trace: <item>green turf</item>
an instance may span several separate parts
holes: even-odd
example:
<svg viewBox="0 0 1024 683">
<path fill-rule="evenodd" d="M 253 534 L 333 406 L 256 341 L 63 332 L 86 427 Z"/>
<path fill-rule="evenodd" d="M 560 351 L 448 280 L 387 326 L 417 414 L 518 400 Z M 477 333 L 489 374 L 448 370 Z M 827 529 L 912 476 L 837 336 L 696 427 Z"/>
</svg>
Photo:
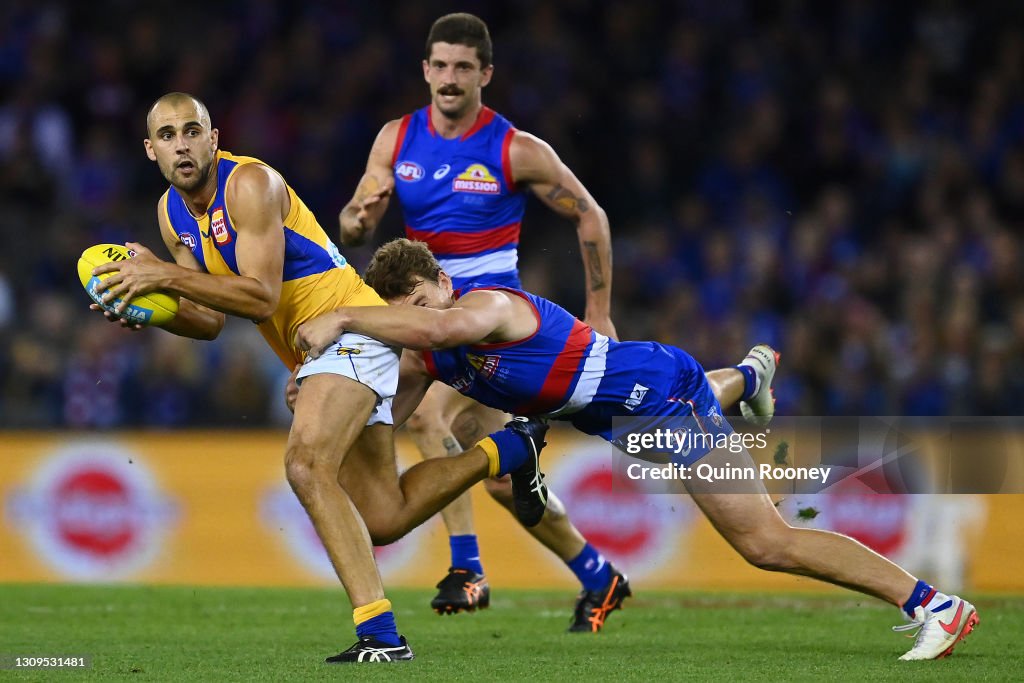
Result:
<svg viewBox="0 0 1024 683">
<path fill-rule="evenodd" d="M 901 663 L 895 659 L 911 642 L 888 630 L 897 615 L 893 609 L 867 599 L 852 597 L 745 594 L 647 593 L 631 600 L 626 611 L 614 613 L 600 636 L 564 633 L 573 597 L 565 592 L 496 590 L 489 610 L 477 614 L 440 617 L 428 610 L 429 591 L 391 591 L 399 625 L 415 650 L 416 661 L 384 665 L 323 666 L 322 659 L 355 642 L 347 604 L 340 591 L 212 588 L 0 585 L 0 653 L 29 655 L 88 654 L 94 659 L 90 670 L 0 672 L 0 679 L 40 680 L 259 681 L 350 679 L 475 681 L 512 680 L 574 681 L 589 680 L 703 681 L 794 680 L 1003 680 L 1024 680 L 1024 597 L 975 597 L 982 623 L 951 658 L 939 662 Z"/>
</svg>

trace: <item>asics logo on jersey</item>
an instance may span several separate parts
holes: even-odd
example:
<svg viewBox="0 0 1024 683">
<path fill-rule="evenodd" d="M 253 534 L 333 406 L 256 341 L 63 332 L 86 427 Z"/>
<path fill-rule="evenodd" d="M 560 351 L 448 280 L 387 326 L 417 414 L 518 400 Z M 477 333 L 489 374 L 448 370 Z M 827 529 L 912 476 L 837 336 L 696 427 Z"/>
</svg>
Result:
<svg viewBox="0 0 1024 683">
<path fill-rule="evenodd" d="M 344 356 L 360 355 L 362 349 L 350 347 L 339 347 L 337 351 L 337 355 Z"/>
<path fill-rule="evenodd" d="M 435 180 L 439 180 L 445 177 L 449 172 L 452 167 L 448 164 L 443 164 L 434 172 L 433 177 Z"/>
<path fill-rule="evenodd" d="M 394 172 L 396 177 L 405 182 L 415 182 L 420 180 L 424 177 L 425 173 L 424 169 L 418 164 L 412 161 L 402 161 L 397 164 Z"/>
</svg>

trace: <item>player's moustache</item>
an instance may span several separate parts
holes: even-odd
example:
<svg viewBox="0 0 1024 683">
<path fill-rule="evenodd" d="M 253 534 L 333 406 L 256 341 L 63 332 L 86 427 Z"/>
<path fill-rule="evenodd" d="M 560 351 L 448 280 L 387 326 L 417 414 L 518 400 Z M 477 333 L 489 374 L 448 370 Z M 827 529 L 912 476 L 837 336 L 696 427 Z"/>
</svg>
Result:
<svg viewBox="0 0 1024 683">
<path fill-rule="evenodd" d="M 463 92 L 458 86 L 454 85 L 441 86 L 438 90 L 438 95 L 448 95 L 457 96 L 463 94 Z"/>
</svg>

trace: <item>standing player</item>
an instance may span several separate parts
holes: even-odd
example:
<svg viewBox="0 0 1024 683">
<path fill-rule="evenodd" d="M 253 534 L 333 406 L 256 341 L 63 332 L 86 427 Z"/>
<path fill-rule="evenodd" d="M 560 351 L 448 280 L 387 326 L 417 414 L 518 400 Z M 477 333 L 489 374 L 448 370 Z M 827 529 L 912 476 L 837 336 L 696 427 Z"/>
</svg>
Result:
<svg viewBox="0 0 1024 683">
<path fill-rule="evenodd" d="M 551 302 L 518 289 L 469 285 L 453 293 L 452 284 L 424 244 L 400 239 L 378 249 L 366 273 L 366 281 L 393 306 L 372 308 L 344 308 L 301 326 L 298 345 L 314 356 L 342 331 L 355 331 L 423 353 L 403 352 L 400 389 L 393 408 L 397 425 L 401 423 L 435 379 L 458 387 L 463 393 L 495 408 L 568 421 L 583 432 L 601 436 L 619 445 L 627 431 L 615 418 L 629 418 L 649 432 L 659 426 L 676 428 L 682 421 L 692 434 L 709 434 L 714 445 L 733 432 L 699 364 L 683 350 L 651 342 L 617 342 L 602 336 Z M 778 513 L 760 480 L 730 481 L 728 493 L 710 482 L 684 480 L 690 495 L 721 535 L 748 561 L 759 568 L 807 576 L 863 592 L 901 607 L 912 622 L 895 629 L 919 629 L 914 647 L 900 658 L 906 661 L 946 657 L 979 621 L 974 606 L 956 596 L 947 596 L 851 538 L 831 532 L 790 527 Z M 754 469 L 754 462 L 745 449 L 695 447 L 681 463 L 691 468 L 698 459 L 714 468 L 736 467 Z M 759 356 L 764 367 L 754 366 L 759 381 L 741 397 L 749 402 L 770 401 L 770 384 L 777 358 L 768 346 L 758 345 L 750 353 Z M 533 490 L 513 486 L 518 510 L 525 515 L 543 514 L 542 479 Z M 716 371 L 733 374 L 733 382 L 743 386 L 740 369 Z"/>
<path fill-rule="evenodd" d="M 171 93 L 158 99 L 148 112 L 146 151 L 172 186 L 158 201 L 157 214 L 161 235 L 176 263 L 163 262 L 137 243 L 135 258 L 96 267 L 93 274 L 108 273 L 104 303 L 122 299 L 116 310 L 122 313 L 130 298 L 157 290 L 182 297 L 178 315 L 164 327 L 173 334 L 211 340 L 219 334 L 226 314 L 251 319 L 288 368 L 304 361 L 304 354 L 294 346 L 295 331 L 305 320 L 343 305 L 387 307 L 346 262 L 300 199 L 276 172 L 257 160 L 218 150 L 218 134 L 203 103 L 188 94 Z M 305 508 L 352 603 L 358 642 L 327 662 L 382 662 L 413 658 L 406 640 L 398 635 L 390 603 L 385 597 L 370 543 L 390 543 L 430 517 L 473 484 L 501 472 L 531 477 L 542 430 L 535 425 L 516 424 L 488 440 L 488 451 L 476 447 L 456 457 L 421 463 L 398 477 L 394 452 L 391 404 L 397 387 L 398 355 L 393 348 L 360 334 L 339 335 L 329 353 L 303 363 L 285 459 L 287 479 Z"/>
<path fill-rule="evenodd" d="M 586 322 L 607 337 L 617 337 L 610 318 L 611 252 L 608 218 L 577 178 L 544 141 L 515 129 L 509 121 L 482 104 L 482 90 L 493 76 L 492 45 L 486 23 L 471 14 L 444 15 L 434 23 L 428 36 L 423 71 L 431 92 L 431 105 L 383 126 L 371 150 L 365 173 L 352 199 L 339 215 L 343 245 L 361 245 L 377 226 L 387 208 L 392 191 L 398 193 L 405 215 L 408 237 L 426 242 L 458 285 L 472 281 L 519 287 L 517 248 L 527 193 L 532 193 L 555 212 L 576 224 L 586 279 Z M 529 531 L 567 564 L 583 584 L 569 631 L 597 632 L 604 623 L 590 618 L 599 606 L 618 608 L 630 592 L 628 581 L 571 524 L 560 501 L 552 495 L 543 523 Z M 461 444 L 473 444 L 508 420 L 507 416 L 465 398 L 442 384 L 433 387 L 408 423 L 409 432 L 425 459 L 459 453 Z M 450 536 L 451 566 L 431 604 L 441 614 L 488 606 L 489 590 L 480 559 L 469 496 L 460 497 L 442 513 Z M 486 481 L 488 493 L 508 509 L 512 504 L 507 481 Z"/>
</svg>

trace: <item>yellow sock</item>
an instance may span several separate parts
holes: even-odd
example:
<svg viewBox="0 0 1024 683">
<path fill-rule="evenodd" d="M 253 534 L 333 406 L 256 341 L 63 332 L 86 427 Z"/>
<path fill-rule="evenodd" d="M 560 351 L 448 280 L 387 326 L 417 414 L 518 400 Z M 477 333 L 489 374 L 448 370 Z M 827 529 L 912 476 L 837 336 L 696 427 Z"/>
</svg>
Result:
<svg viewBox="0 0 1024 683">
<path fill-rule="evenodd" d="M 353 619 L 356 626 L 375 617 L 392 610 L 392 605 L 390 601 L 385 598 L 354 609 L 353 612 Z"/>
<path fill-rule="evenodd" d="M 500 463 L 497 443 L 490 437 L 486 437 L 478 442 L 477 446 L 481 448 L 487 456 L 489 461 L 489 476 L 493 477 L 497 476 L 500 470 Z"/>
</svg>

